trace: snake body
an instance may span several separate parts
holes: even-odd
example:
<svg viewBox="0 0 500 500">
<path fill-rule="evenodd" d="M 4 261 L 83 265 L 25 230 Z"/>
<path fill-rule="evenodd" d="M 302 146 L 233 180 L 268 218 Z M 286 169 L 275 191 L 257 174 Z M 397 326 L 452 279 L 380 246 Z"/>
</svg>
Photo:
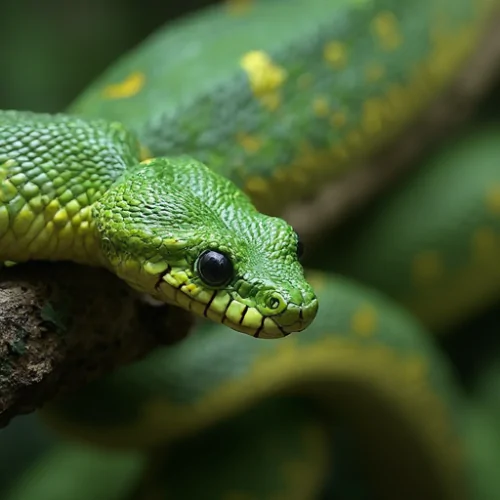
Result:
<svg viewBox="0 0 500 500">
<path fill-rule="evenodd" d="M 258 213 L 245 195 L 226 179 L 189 157 L 163 157 L 139 163 L 138 141 L 118 123 L 87 122 L 67 116 L 36 115 L 12 111 L 0 113 L 0 136 L 5 138 L 0 153 L 1 202 L 0 209 L 0 260 L 21 261 L 32 259 L 68 260 L 107 267 L 135 288 L 165 302 L 172 303 L 256 337 L 279 337 L 306 328 L 317 312 L 317 300 L 304 278 L 299 261 L 297 235 L 285 221 Z"/>
<path fill-rule="evenodd" d="M 281 213 L 285 206 L 315 192 L 322 183 L 336 179 L 363 157 L 384 145 L 429 104 L 433 97 L 449 83 L 475 46 L 496 3 L 489 0 L 400 2 L 389 0 L 361 0 L 353 2 L 318 0 L 308 2 L 306 16 L 302 0 L 276 1 L 253 2 L 243 13 L 230 4 L 207 9 L 155 34 L 107 71 L 69 107 L 71 111 L 92 118 L 106 117 L 122 122 L 136 132 L 149 153 L 154 155 L 191 154 L 234 182 L 248 193 L 258 208 L 270 213 Z"/>
<path fill-rule="evenodd" d="M 498 259 L 500 247 L 500 172 L 497 165 L 500 152 L 500 129 L 497 124 L 479 125 L 473 130 L 467 130 L 447 144 L 414 175 L 378 201 L 357 223 L 352 223 L 344 236 L 326 237 L 310 256 L 310 262 L 322 262 L 323 269 L 340 273 L 381 290 L 399 302 L 433 330 L 445 332 L 495 303 L 500 295 L 500 263 Z M 390 240 L 391 252 L 386 251 Z M 455 205 L 462 208 L 452 210 Z"/>
<path fill-rule="evenodd" d="M 376 213 L 368 227 L 360 225 L 357 249 L 340 249 L 337 269 L 327 243 L 322 247 L 323 261 L 312 259 L 314 266 L 343 271 L 347 279 L 321 272 L 301 274 L 297 236 L 290 226 L 276 216 L 289 204 L 353 170 L 361 158 L 388 144 L 450 83 L 475 46 L 498 2 L 476 0 L 372 1 L 268 1 L 217 6 L 161 30 L 112 67 L 75 101 L 66 115 L 53 116 L 14 112 L 1 113 L 0 260 L 65 259 L 108 267 L 137 289 L 253 336 L 274 337 L 306 329 L 276 342 L 260 342 L 214 324 L 201 325 L 188 339 L 121 370 L 50 406 L 45 416 L 62 431 L 95 444 L 141 451 L 155 449 L 147 468 L 136 464 L 144 478 L 136 498 L 183 498 L 230 499 L 318 498 L 332 464 L 328 440 L 335 421 L 348 428 L 366 448 L 362 466 L 375 493 L 382 498 L 467 499 L 466 462 L 460 450 L 462 400 L 448 364 L 429 337 L 439 318 L 419 313 L 423 326 L 381 293 L 353 282 L 351 275 L 394 297 L 408 282 L 396 286 L 383 272 L 388 233 L 396 226 L 402 247 L 418 250 L 429 233 L 435 248 L 448 242 L 431 236 L 442 227 L 430 218 L 423 218 L 413 239 L 413 216 L 403 206 L 422 178 L 442 175 L 441 187 L 453 177 L 457 158 L 440 156 L 432 166 L 416 173 L 400 200 L 387 201 L 393 222 Z M 229 257 L 236 272 L 222 286 L 204 283 L 196 263 L 205 250 Z M 442 216 L 443 223 L 485 219 L 484 199 L 471 188 L 470 203 Z M 206 451 L 223 439 L 235 444 L 209 460 Z M 182 474 L 183 463 L 201 470 L 197 486 Z M 476 163 L 486 185 L 495 175 L 490 162 Z M 466 298 L 476 304 L 491 281 L 483 280 Z M 431 210 L 443 192 L 421 190 Z M 70 475 L 64 460 L 55 461 L 55 476 Z M 30 482 L 11 498 L 29 498 Z M 393 258 L 408 262 L 405 252 L 396 247 Z M 231 479 L 219 480 L 222 466 L 232 472 Z M 46 131 L 56 131 L 48 154 Z M 479 244 L 485 252 L 494 251 L 485 237 Z M 454 310 L 452 306 L 444 312 L 446 324 Z M 417 289 L 425 299 L 428 288 Z"/>
</svg>

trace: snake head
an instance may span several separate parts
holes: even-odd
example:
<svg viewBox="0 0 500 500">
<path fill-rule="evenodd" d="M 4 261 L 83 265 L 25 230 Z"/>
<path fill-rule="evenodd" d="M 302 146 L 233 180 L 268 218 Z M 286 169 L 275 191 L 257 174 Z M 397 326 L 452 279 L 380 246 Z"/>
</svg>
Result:
<svg viewBox="0 0 500 500">
<path fill-rule="evenodd" d="M 305 329 L 316 316 L 318 301 L 312 289 L 305 279 L 303 269 L 299 261 L 301 245 L 294 230 L 282 219 L 265 215 L 257 211 L 248 197 L 231 182 L 191 157 L 151 159 L 129 169 L 102 197 L 93 207 L 93 215 L 104 259 L 110 269 L 134 288 L 161 301 L 177 305 L 198 315 L 226 325 L 233 329 L 256 337 L 277 338 Z"/>
</svg>

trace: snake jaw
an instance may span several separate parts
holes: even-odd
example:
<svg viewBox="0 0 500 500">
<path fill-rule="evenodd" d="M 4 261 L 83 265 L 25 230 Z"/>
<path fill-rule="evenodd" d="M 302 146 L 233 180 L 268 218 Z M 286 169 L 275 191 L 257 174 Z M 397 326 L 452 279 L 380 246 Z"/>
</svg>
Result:
<svg viewBox="0 0 500 500">
<path fill-rule="evenodd" d="M 225 325 L 235 330 L 260 338 L 278 338 L 306 328 L 314 318 L 316 309 L 314 293 L 305 279 L 299 259 L 300 247 L 297 234 L 285 220 L 259 213 L 246 195 L 227 179 L 212 171 L 206 166 L 189 157 L 156 158 L 129 169 L 103 195 L 94 205 L 92 212 L 102 253 L 110 269 L 132 287 L 161 301 L 176 305 L 197 315 Z"/>
<path fill-rule="evenodd" d="M 290 333 L 303 331 L 309 326 L 316 316 L 319 307 L 318 300 L 315 298 L 308 302 L 306 306 L 298 306 L 294 304 L 289 304 L 284 312 L 273 319 L 285 333 L 289 334 Z"/>
<path fill-rule="evenodd" d="M 191 312 L 196 315 L 224 325 L 236 331 L 261 339 L 272 339 L 285 337 L 291 333 L 303 330 L 309 325 L 316 315 L 317 307 L 317 299 L 313 300 L 308 307 L 300 307 L 293 304 L 282 313 L 274 316 L 262 314 L 257 307 L 250 306 L 244 303 L 242 299 L 235 298 L 226 290 L 207 290 L 192 282 L 184 271 L 178 270 L 169 266 L 165 271 L 158 275 L 158 279 L 155 288 L 155 297 L 161 301 L 171 303 Z"/>
<path fill-rule="evenodd" d="M 299 332 L 307 328 L 316 315 L 318 303 L 316 298 L 308 298 L 306 307 L 287 301 L 285 305 L 274 311 L 259 305 L 253 306 L 248 298 L 244 299 L 236 292 L 225 289 L 211 290 L 203 287 L 192 280 L 192 273 L 183 266 L 173 266 L 164 262 L 146 262 L 140 265 L 134 260 L 115 262 L 113 268 L 115 273 L 136 290 L 150 295 L 156 300 L 182 308 L 198 316 L 224 325 L 236 331 L 261 339 L 273 339 L 285 337 L 291 333 Z M 258 296 L 275 297 L 280 294 L 262 289 Z"/>
<path fill-rule="evenodd" d="M 245 306 L 241 312 L 239 321 L 237 322 L 225 315 L 220 322 L 233 329 L 260 339 L 273 339 L 285 337 L 292 333 L 296 333 L 305 330 L 311 323 L 315 317 L 318 309 L 318 302 L 315 298 L 307 307 L 289 306 L 285 314 L 273 316 L 266 316 L 259 312 L 258 308 Z M 241 309 L 242 304 L 234 300 L 231 302 L 239 304 L 238 308 Z"/>
</svg>

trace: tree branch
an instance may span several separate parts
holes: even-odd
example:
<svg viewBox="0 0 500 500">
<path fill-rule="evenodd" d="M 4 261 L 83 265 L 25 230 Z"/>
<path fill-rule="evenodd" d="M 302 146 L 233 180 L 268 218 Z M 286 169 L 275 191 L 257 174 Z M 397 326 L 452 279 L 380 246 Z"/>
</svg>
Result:
<svg viewBox="0 0 500 500">
<path fill-rule="evenodd" d="M 16 415 L 31 412 L 55 395 L 69 391 L 119 366 L 140 358 L 158 345 L 172 343 L 184 337 L 187 333 L 192 321 L 190 315 L 179 308 L 166 306 L 156 307 L 147 304 L 132 290 L 117 278 L 103 270 L 63 263 L 39 263 L 20 265 L 0 270 L 0 427 L 5 425 Z"/>
</svg>

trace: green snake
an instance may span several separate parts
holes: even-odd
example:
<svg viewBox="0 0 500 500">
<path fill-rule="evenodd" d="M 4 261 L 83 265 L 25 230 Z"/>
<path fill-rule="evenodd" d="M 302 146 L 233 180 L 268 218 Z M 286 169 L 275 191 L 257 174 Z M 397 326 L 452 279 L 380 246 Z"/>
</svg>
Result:
<svg viewBox="0 0 500 500">
<path fill-rule="evenodd" d="M 109 269 L 141 293 L 192 312 L 205 321 L 177 346 L 157 350 L 144 360 L 118 371 L 47 408 L 46 418 L 67 435 L 125 451 L 103 459 L 98 451 L 64 449 L 47 458 L 54 476 L 29 481 L 10 497 L 23 500 L 45 491 L 52 500 L 57 477 L 69 478 L 61 498 L 74 498 L 89 453 L 112 483 L 95 480 L 81 498 L 131 498 L 123 490 L 123 480 L 134 484 L 136 498 L 196 498 L 227 500 L 318 498 L 336 464 L 336 449 L 346 428 L 368 450 L 357 465 L 380 498 L 467 499 L 467 458 L 462 451 L 465 403 L 448 364 L 435 345 L 430 332 L 449 326 L 500 295 L 498 260 L 500 220 L 500 172 L 495 167 L 500 130 L 494 127 L 467 136 L 459 150 L 453 145 L 417 171 L 343 238 L 328 235 L 306 260 L 317 271 L 302 271 L 302 246 L 294 229 L 279 216 L 289 205 L 354 172 L 363 159 L 389 145 L 451 82 L 472 53 L 500 3 L 492 0 L 423 0 L 419 2 L 384 0 L 265 0 L 221 4 L 164 27 L 108 70 L 61 115 L 13 111 L 0 112 L 0 261 L 68 260 Z M 338 473 L 333 489 L 346 487 Z M 458 207 L 454 196 L 458 188 L 464 192 Z M 255 339 L 285 337 L 267 342 Z"/>
</svg>

